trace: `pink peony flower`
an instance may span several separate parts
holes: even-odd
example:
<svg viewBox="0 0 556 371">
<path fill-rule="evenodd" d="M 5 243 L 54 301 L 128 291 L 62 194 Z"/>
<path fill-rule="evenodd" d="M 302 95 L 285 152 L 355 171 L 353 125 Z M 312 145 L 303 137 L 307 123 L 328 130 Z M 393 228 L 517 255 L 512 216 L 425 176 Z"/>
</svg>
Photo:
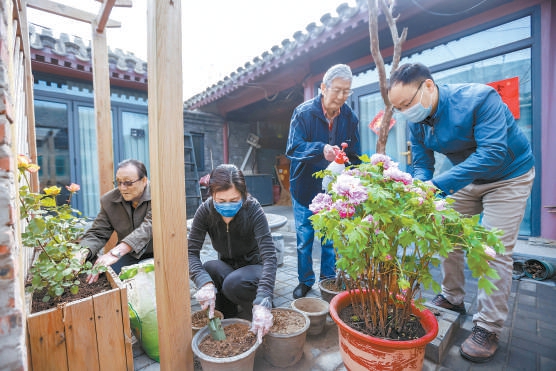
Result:
<svg viewBox="0 0 556 371">
<path fill-rule="evenodd" d="M 69 192 L 74 193 L 79 191 L 80 190 L 80 186 L 78 184 L 72 183 L 68 186 L 66 186 L 66 188 Z"/>
<path fill-rule="evenodd" d="M 484 250 L 487 255 L 493 258 L 497 257 L 496 256 L 496 253 L 494 249 L 490 246 L 486 245 L 484 245 Z"/>
<path fill-rule="evenodd" d="M 341 200 L 337 200 L 332 206 L 333 209 L 337 210 L 341 218 L 350 218 L 354 215 L 355 211 L 355 207 L 351 204 L 348 202 Z"/>
<path fill-rule="evenodd" d="M 392 161 L 390 157 L 384 154 L 383 154 L 376 153 L 371 156 L 370 161 L 373 165 L 377 165 L 382 164 L 382 166 L 385 170 L 392 167 L 397 167 L 398 165 L 396 162 Z"/>
<path fill-rule="evenodd" d="M 435 207 L 437 211 L 442 211 L 446 209 L 447 204 L 446 200 L 442 199 L 439 199 L 434 201 Z"/>
<path fill-rule="evenodd" d="M 392 180 L 400 182 L 402 182 L 406 185 L 412 184 L 413 180 L 410 174 L 402 171 L 399 168 L 395 167 L 391 167 L 389 168 L 384 170 L 383 174 L 384 178 L 388 180 Z"/>
<path fill-rule="evenodd" d="M 339 195 L 347 198 L 347 202 L 351 203 L 355 205 L 359 204 L 367 200 L 368 198 L 367 190 L 361 185 L 360 179 L 350 175 L 346 174 L 342 174 L 337 177 L 335 182 L 332 187 L 332 191 Z"/>
<path fill-rule="evenodd" d="M 318 193 L 314 198 L 312 202 L 309 206 L 309 209 L 315 214 L 321 211 L 322 210 L 330 210 L 330 209 L 332 205 L 332 198 L 329 194 L 323 193 Z"/>
</svg>

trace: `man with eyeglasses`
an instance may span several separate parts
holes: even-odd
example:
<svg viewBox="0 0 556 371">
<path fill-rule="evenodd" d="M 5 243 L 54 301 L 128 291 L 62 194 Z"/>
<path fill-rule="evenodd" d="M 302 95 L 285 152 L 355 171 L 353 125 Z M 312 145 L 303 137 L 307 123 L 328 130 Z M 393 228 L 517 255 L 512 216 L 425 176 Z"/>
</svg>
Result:
<svg viewBox="0 0 556 371">
<path fill-rule="evenodd" d="M 314 238 L 314 230 L 309 218 L 312 214 L 309 205 L 315 196 L 322 191 L 322 179 L 313 178 L 313 173 L 325 169 L 334 159 L 343 141 L 349 146 L 344 150 L 352 164 L 359 164 L 361 152 L 357 116 L 346 102 L 351 93 L 352 73 L 350 67 L 344 64 L 331 66 L 324 76 L 320 86 L 321 91 L 316 97 L 301 104 L 294 110 L 291 120 L 286 153 L 291 162 L 290 167 L 290 188 L 296 229 L 299 285 L 293 291 L 294 299 L 306 296 L 316 279 L 313 269 L 312 255 Z M 327 241 L 321 241 L 320 280 L 336 276 L 335 255 L 332 243 Z"/>
<path fill-rule="evenodd" d="M 137 160 L 129 159 L 119 163 L 116 175 L 115 189 L 108 192 L 100 199 L 101 209 L 90 228 L 85 233 L 79 244 L 84 247 L 82 251 L 83 260 L 93 260 L 109 240 L 115 231 L 118 239 L 117 245 L 96 259 L 95 266 L 111 266 L 115 273 L 119 274 L 122 267 L 135 264 L 144 259 L 153 257 L 152 224 L 152 218 L 150 188 L 145 165 Z M 90 275 L 87 279 L 88 284 L 98 281 L 98 275 Z"/>
<path fill-rule="evenodd" d="M 454 199 L 453 207 L 462 214 L 471 215 L 482 214 L 482 224 L 489 228 L 496 228 L 504 232 L 501 239 L 505 246 L 505 253 L 497 256 L 490 263 L 500 277 L 492 280 L 497 289 L 489 296 L 479 289 L 477 312 L 473 317 L 474 326 L 472 332 L 460 347 L 460 355 L 473 362 L 487 362 L 493 357 L 498 347 L 498 339 L 509 311 L 508 298 L 511 290 L 513 262 L 511 254 L 516 242 L 535 174 L 534 159 L 529 142 L 517 125 L 511 112 L 496 90 L 487 85 L 474 83 L 436 85 L 428 68 L 420 63 L 402 65 L 391 75 L 389 87 L 389 99 L 398 115 L 406 120 L 410 130 L 415 178 L 428 182 L 439 189 L 440 194 Z M 433 299 L 432 304 L 461 313 L 466 314 L 464 302 L 464 257 L 462 252 L 455 250 L 442 263 L 442 292 Z M 453 165 L 448 171 L 434 175 L 435 151 L 446 155 Z"/>
</svg>

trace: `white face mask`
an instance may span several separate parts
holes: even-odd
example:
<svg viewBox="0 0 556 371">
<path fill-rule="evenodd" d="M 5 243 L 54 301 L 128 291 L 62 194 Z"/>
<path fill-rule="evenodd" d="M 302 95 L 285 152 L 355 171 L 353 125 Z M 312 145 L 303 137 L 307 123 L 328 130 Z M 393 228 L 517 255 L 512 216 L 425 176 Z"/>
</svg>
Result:
<svg viewBox="0 0 556 371">
<path fill-rule="evenodd" d="M 431 111 L 432 107 L 432 96 L 431 99 L 431 103 L 428 108 L 424 107 L 421 102 L 422 100 L 424 91 L 422 90 L 420 99 L 418 103 L 406 110 L 399 113 L 409 122 L 417 123 L 422 121 L 428 117 Z"/>
</svg>

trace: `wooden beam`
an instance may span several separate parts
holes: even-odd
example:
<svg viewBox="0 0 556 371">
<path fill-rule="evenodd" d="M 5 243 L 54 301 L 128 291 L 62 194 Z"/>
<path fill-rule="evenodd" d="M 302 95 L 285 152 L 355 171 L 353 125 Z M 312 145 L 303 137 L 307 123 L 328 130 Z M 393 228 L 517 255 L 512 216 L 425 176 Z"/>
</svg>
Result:
<svg viewBox="0 0 556 371">
<path fill-rule="evenodd" d="M 149 0 L 147 9 L 148 61 L 148 107 L 152 210 L 152 223 L 155 265 L 156 294 L 160 358 L 160 370 L 193 370 L 190 293 L 188 271 L 187 244 L 183 125 L 181 0 L 164 1 Z"/>
<path fill-rule="evenodd" d="M 132 0 L 116 0 L 114 7 L 132 7 Z M 102 3 L 105 1 L 103 0 L 95 0 Z"/>
<path fill-rule="evenodd" d="M 106 26 L 106 24 L 109 19 L 110 13 L 113 7 L 116 0 L 106 0 L 102 5 L 99 11 L 99 13 L 96 19 L 97 29 L 95 30 L 99 33 L 103 33 Z"/>
<path fill-rule="evenodd" d="M 21 22 L 21 31 L 22 45 L 25 59 L 24 63 L 25 73 L 25 92 L 26 96 L 25 109 L 25 113 L 27 117 L 27 130 L 28 134 L 27 141 L 29 144 L 29 155 L 32 162 L 36 164 L 37 160 L 36 134 L 34 108 L 33 74 L 32 73 L 29 36 L 28 26 L 27 22 Z M 38 172 L 30 174 L 31 191 L 35 192 L 39 192 L 39 185 Z M 20 14 L 20 20 L 27 20 L 27 8 L 22 6 Z"/>
<path fill-rule="evenodd" d="M 110 95 L 109 66 L 108 59 L 108 51 L 106 33 L 100 33 L 96 32 L 97 25 L 93 22 L 92 25 L 92 48 L 91 52 L 92 56 L 93 76 L 94 104 L 96 128 L 97 132 L 97 142 L 100 195 L 104 194 L 113 188 L 114 172 L 113 152 L 112 121 Z"/>
<path fill-rule="evenodd" d="M 52 1 L 48 0 L 27 0 L 27 5 L 28 7 L 47 12 L 53 14 L 65 17 L 79 21 L 87 23 L 92 23 L 96 19 L 96 15 L 85 11 Z M 117 21 L 112 20 L 108 20 L 106 24 L 106 28 L 117 28 L 121 27 L 121 23 Z"/>
</svg>

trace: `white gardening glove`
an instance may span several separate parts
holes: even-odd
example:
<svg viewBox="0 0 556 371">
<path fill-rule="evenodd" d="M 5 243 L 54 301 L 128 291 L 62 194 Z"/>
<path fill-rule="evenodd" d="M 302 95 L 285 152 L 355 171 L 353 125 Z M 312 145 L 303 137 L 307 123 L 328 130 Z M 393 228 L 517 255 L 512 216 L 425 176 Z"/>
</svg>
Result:
<svg viewBox="0 0 556 371">
<path fill-rule="evenodd" d="M 273 316 L 268 308 L 264 306 L 260 305 L 254 305 L 252 312 L 252 325 L 250 331 L 257 335 L 259 343 L 262 343 L 262 337 L 268 333 L 273 324 Z"/>
<path fill-rule="evenodd" d="M 216 289 L 213 283 L 209 283 L 200 288 L 194 296 L 201 306 L 202 310 L 209 308 L 209 319 L 213 318 L 214 314 L 216 294 Z"/>
</svg>

